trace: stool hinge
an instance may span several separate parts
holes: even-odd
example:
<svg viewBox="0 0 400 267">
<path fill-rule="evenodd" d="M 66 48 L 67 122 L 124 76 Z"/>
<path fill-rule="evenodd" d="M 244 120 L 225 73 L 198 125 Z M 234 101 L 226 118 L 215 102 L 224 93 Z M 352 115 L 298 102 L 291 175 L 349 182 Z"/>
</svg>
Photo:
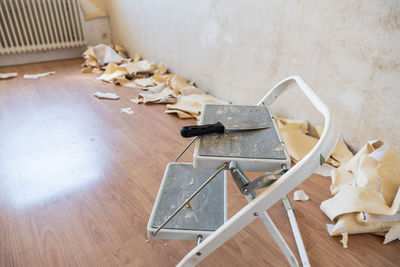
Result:
<svg viewBox="0 0 400 267">
<path fill-rule="evenodd" d="M 275 171 L 267 173 L 259 177 L 252 181 L 250 181 L 248 177 L 238 168 L 236 162 L 231 161 L 229 165 L 229 169 L 234 180 L 240 191 L 249 199 L 254 199 L 256 195 L 255 195 L 254 191 L 272 185 L 276 180 L 275 175 L 279 175 L 284 174 L 287 170 L 286 165 L 282 165 L 282 169 Z M 269 177 L 270 179 L 264 180 L 265 177 Z"/>
</svg>

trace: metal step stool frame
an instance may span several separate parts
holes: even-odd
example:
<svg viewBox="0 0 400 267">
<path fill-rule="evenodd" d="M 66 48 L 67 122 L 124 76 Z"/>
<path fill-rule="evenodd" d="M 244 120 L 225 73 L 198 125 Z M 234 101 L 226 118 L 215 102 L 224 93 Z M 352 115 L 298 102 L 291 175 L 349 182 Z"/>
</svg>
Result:
<svg viewBox="0 0 400 267">
<path fill-rule="evenodd" d="M 200 243 L 185 256 L 177 266 L 192 266 L 196 265 L 255 219 L 258 218 L 262 221 L 279 247 L 291 266 L 299 266 L 298 261 L 269 216 L 266 211 L 270 207 L 281 199 L 287 211 L 296 241 L 303 266 L 310 266 L 308 258 L 294 214 L 293 209 L 286 195 L 297 186 L 310 176 L 316 168 L 323 164 L 333 151 L 337 142 L 339 135 L 339 131 L 335 122 L 334 118 L 327 107 L 306 83 L 299 76 L 291 76 L 281 81 L 274 87 L 261 99 L 257 105 L 264 105 L 269 106 L 285 91 L 289 88 L 297 84 L 300 89 L 311 102 L 314 106 L 324 117 L 324 130 L 318 142 L 310 152 L 301 160 L 254 199 L 249 199 L 249 203 L 227 221 L 206 239 Z M 227 167 L 227 163 L 224 163 L 221 167 Z M 182 154 L 189 147 L 186 147 Z"/>
</svg>

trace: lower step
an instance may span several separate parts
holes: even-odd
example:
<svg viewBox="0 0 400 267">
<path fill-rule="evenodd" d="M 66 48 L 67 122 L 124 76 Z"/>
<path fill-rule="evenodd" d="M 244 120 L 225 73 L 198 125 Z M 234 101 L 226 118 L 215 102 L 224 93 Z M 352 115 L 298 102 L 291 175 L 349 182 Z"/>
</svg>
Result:
<svg viewBox="0 0 400 267">
<path fill-rule="evenodd" d="M 177 209 L 217 170 L 194 169 L 192 163 L 169 163 L 165 171 L 164 175 L 147 227 L 148 236 L 152 238 L 190 240 L 196 240 L 200 234 L 205 238 L 227 221 L 227 215 L 226 176 L 225 171 L 220 173 L 192 199 L 190 203 L 185 207 L 154 237 L 152 233 Z"/>
</svg>

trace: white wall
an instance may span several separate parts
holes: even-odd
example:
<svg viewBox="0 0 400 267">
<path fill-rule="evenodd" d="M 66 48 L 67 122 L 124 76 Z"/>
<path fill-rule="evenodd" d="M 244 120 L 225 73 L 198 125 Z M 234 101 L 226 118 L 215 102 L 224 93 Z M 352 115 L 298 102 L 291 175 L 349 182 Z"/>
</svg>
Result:
<svg viewBox="0 0 400 267">
<path fill-rule="evenodd" d="M 306 81 L 339 117 L 345 140 L 357 149 L 369 139 L 381 139 L 400 144 L 400 124 L 398 120 L 400 112 L 400 1 L 278 1 L 206 0 L 198 1 L 156 0 L 150 1 L 108 0 L 113 41 L 126 47 L 131 54 L 136 51 L 146 58 L 163 62 L 173 71 L 182 74 L 215 95 L 229 99 L 238 104 L 256 103 L 274 84 L 289 75 L 298 74 Z M 302 107 L 297 94 L 288 94 L 279 107 L 274 107 L 278 114 L 317 121 L 309 107 Z M 290 109 L 295 112 L 282 111 Z"/>
</svg>

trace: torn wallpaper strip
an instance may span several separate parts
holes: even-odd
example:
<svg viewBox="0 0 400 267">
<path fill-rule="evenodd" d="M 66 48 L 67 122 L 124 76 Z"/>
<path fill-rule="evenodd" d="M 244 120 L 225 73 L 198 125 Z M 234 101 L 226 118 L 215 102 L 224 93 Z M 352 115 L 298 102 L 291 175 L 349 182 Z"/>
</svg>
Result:
<svg viewBox="0 0 400 267">
<path fill-rule="evenodd" d="M 17 77 L 18 73 L 0 73 L 0 79 L 6 79 L 13 78 Z"/>
<path fill-rule="evenodd" d="M 114 93 L 107 93 L 97 92 L 93 95 L 96 97 L 100 99 L 106 99 L 115 100 L 119 99 L 119 96 Z"/>
<path fill-rule="evenodd" d="M 34 74 L 26 74 L 22 77 L 25 79 L 38 79 L 42 77 L 44 77 L 50 75 L 54 75 L 55 73 L 55 71 L 51 71 L 51 72 L 42 73 Z"/>
</svg>

